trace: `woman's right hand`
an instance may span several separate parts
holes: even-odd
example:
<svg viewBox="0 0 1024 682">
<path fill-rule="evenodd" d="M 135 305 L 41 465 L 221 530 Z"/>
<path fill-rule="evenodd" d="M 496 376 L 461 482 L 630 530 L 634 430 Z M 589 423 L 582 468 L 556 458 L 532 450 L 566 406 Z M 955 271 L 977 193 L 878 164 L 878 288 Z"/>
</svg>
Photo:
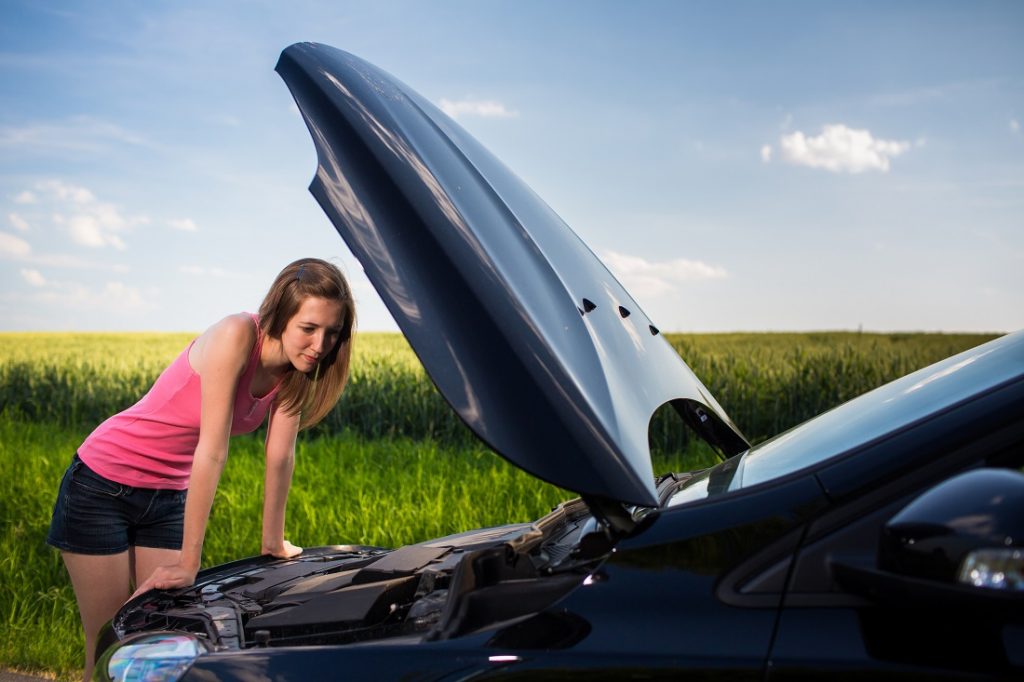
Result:
<svg viewBox="0 0 1024 682">
<path fill-rule="evenodd" d="M 152 589 L 170 589 L 190 586 L 194 584 L 197 573 L 196 569 L 191 569 L 180 564 L 159 567 L 143 582 L 133 594 L 131 599 Z"/>
</svg>

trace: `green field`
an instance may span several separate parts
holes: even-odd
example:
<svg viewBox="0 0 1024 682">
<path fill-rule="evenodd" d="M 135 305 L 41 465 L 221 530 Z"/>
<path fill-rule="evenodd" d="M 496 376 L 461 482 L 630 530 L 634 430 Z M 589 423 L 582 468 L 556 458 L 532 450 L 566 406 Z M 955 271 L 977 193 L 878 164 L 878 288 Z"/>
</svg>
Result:
<svg viewBox="0 0 1024 682">
<path fill-rule="evenodd" d="M 988 340 L 995 335 L 828 333 L 665 335 L 680 354 L 713 393 L 743 432 L 756 443 L 835 405 L 900 376 Z M 90 429 L 109 415 L 134 403 L 189 340 L 189 334 L 56 334 L 0 333 L 0 413 L 17 413 L 30 420 Z M 350 385 L 341 403 L 317 429 L 320 434 L 351 431 L 367 437 L 404 436 L 416 439 L 430 438 L 446 444 L 469 445 L 474 441 L 437 393 L 412 351 L 400 335 L 373 333 L 358 336 Z M 684 449 L 684 437 L 675 420 L 661 420 L 651 426 L 656 450 Z"/>
<path fill-rule="evenodd" d="M 476 443 L 450 413 L 401 337 L 394 334 L 363 334 L 359 339 L 350 388 L 337 409 L 317 431 L 300 436 L 296 474 L 288 510 L 288 537 L 298 544 L 310 546 L 343 542 L 395 546 L 470 528 L 536 518 L 570 494 L 529 477 Z M 5 634 L 0 643 L 0 667 L 47 671 L 71 679 L 80 667 L 81 640 L 72 591 L 57 553 L 43 543 L 60 475 L 83 436 L 103 418 L 135 401 L 191 337 L 186 334 L 0 334 L 0 508 L 0 610 Z M 750 334 L 668 335 L 669 339 L 748 436 L 760 440 L 880 384 L 989 339 L 993 335 L 959 335 L 822 333 L 818 334 Z M 210 524 L 203 564 L 210 565 L 258 551 L 263 452 L 258 435 L 235 438 Z M 665 413 L 651 423 L 656 472 L 686 470 L 710 464 L 714 455 L 686 439 L 676 419 Z"/>
</svg>

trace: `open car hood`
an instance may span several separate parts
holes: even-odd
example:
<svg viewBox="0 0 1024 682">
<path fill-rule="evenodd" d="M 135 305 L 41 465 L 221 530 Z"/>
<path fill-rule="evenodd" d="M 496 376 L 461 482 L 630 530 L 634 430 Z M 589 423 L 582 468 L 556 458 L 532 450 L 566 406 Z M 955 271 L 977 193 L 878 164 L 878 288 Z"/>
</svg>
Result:
<svg viewBox="0 0 1024 682">
<path fill-rule="evenodd" d="M 310 190 L 362 266 L 439 390 L 464 422 L 495 451 L 533 475 L 586 496 L 656 507 L 657 502 L 648 444 L 648 425 L 655 410 L 668 401 L 703 438 L 729 456 L 749 446 L 718 404 L 621 285 L 564 222 L 532 190 L 448 116 L 399 80 L 351 54 L 320 44 L 301 43 L 285 49 L 276 68 L 293 95 L 316 145 L 318 168 Z"/>
</svg>

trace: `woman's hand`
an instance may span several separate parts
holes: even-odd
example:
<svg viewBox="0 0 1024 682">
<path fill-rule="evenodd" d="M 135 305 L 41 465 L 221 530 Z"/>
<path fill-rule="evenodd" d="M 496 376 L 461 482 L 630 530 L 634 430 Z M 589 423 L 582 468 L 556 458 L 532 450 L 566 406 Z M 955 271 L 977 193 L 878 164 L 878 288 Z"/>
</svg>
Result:
<svg viewBox="0 0 1024 682">
<path fill-rule="evenodd" d="M 180 564 L 175 564 L 159 567 L 143 582 L 133 594 L 131 599 L 152 589 L 170 589 L 194 585 L 197 570 L 186 567 Z"/>
<path fill-rule="evenodd" d="M 261 549 L 261 554 L 266 555 L 270 555 L 276 558 L 283 559 L 288 559 L 296 557 L 302 553 L 303 548 L 294 545 L 286 540 L 282 540 L 280 545 L 272 546 L 264 543 Z"/>
</svg>

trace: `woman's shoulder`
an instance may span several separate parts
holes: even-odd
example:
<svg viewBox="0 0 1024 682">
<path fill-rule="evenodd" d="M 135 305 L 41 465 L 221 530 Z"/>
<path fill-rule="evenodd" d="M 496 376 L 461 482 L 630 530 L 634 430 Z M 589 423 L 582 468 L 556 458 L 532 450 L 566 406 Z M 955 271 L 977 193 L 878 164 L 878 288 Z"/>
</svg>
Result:
<svg viewBox="0 0 1024 682">
<path fill-rule="evenodd" d="M 241 312 L 226 316 L 210 327 L 210 330 L 216 330 L 220 335 L 237 336 L 246 339 L 256 340 L 257 331 L 257 326 L 256 321 L 251 314 L 245 312 Z"/>
<path fill-rule="evenodd" d="M 248 313 L 239 313 L 225 316 L 201 334 L 195 341 L 189 355 L 190 363 L 200 374 L 208 359 L 213 359 L 218 363 L 228 362 L 233 365 L 237 364 L 240 368 L 244 367 L 257 340 L 257 329 L 253 319 Z"/>
</svg>

